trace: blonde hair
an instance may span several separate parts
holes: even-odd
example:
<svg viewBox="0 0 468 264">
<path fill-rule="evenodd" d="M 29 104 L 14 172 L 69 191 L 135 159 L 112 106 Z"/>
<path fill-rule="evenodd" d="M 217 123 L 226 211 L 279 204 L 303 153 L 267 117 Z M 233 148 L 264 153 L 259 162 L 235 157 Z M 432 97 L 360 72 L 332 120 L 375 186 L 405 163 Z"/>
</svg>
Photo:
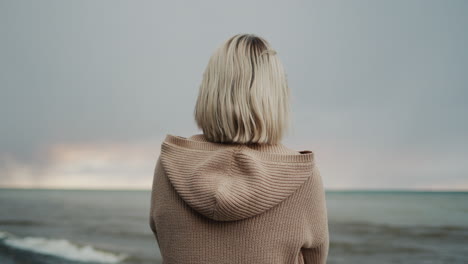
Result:
<svg viewBox="0 0 468 264">
<path fill-rule="evenodd" d="M 213 142 L 228 143 L 241 143 L 245 144 L 256 143 L 276 144 L 280 142 L 289 126 L 289 117 L 290 113 L 289 100 L 290 93 L 285 72 L 279 58 L 266 40 L 253 34 L 236 34 L 223 43 L 214 53 L 211 57 L 203 75 L 195 108 L 194 115 L 198 128 L 203 130 L 206 139 Z"/>
</svg>

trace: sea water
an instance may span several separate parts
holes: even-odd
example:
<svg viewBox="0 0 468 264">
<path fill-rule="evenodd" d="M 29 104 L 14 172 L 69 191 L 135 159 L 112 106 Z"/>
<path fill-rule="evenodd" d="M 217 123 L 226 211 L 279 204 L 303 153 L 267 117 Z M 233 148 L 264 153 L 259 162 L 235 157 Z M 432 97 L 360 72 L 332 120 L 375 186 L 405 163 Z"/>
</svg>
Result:
<svg viewBox="0 0 468 264">
<path fill-rule="evenodd" d="M 161 263 L 160 253 L 153 235 L 149 227 L 149 211 L 150 191 L 59 190 L 0 189 L 0 264 L 33 263 L 49 264 L 66 263 Z M 330 247 L 328 263 L 468 263 L 468 192 L 419 192 L 397 191 L 327 191 L 327 204 L 330 227 Z"/>
</svg>

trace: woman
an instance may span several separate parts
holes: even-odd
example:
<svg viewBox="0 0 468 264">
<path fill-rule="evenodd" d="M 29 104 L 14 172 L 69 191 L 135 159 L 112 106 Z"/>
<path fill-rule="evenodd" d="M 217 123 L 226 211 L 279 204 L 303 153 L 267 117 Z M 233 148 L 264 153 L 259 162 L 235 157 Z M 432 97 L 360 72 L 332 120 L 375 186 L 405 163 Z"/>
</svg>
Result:
<svg viewBox="0 0 468 264">
<path fill-rule="evenodd" d="M 325 197 L 321 177 L 315 164 L 313 151 L 294 151 L 280 143 L 289 122 L 289 90 L 285 73 L 279 58 L 266 40 L 253 34 L 237 34 L 226 41 L 212 56 L 204 73 L 194 113 L 196 122 L 203 133 L 185 137 L 167 134 L 161 146 L 161 153 L 156 163 L 151 196 L 150 226 L 156 238 L 164 264 L 205 263 L 242 263 L 269 264 L 326 263 L 329 246 L 328 224 Z"/>
</svg>

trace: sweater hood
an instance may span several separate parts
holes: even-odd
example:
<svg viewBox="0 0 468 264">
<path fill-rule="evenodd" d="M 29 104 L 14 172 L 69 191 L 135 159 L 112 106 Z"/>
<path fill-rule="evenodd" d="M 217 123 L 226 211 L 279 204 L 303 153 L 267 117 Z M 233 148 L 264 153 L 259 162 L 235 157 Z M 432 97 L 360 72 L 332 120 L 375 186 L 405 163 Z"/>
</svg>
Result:
<svg viewBox="0 0 468 264">
<path fill-rule="evenodd" d="M 198 134 L 188 138 L 167 134 L 162 144 L 160 157 L 162 166 L 172 186 L 185 203 L 199 213 L 210 219 L 220 221 L 231 221 L 245 219 L 262 213 L 274 207 L 291 195 L 311 176 L 314 163 L 314 153 L 308 150 L 294 151 L 281 144 L 274 145 L 256 144 L 228 144 L 211 142 L 206 140 L 203 134 Z"/>
</svg>

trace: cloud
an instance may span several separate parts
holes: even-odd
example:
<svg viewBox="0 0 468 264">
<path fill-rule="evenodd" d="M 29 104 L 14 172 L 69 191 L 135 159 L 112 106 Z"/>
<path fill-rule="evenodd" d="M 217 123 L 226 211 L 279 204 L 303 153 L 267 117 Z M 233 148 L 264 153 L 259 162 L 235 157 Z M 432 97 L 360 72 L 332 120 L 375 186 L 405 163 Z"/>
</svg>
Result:
<svg viewBox="0 0 468 264">
<path fill-rule="evenodd" d="M 252 3 L 240 0 L 233 4 L 210 1 L 193 5 L 187 2 L 183 9 L 178 3 L 167 2 L 163 8 L 156 2 L 114 4 L 108 1 L 72 3 L 74 12 L 70 13 L 71 3 L 63 1 L 29 2 L 27 7 L 20 1 L 3 2 L 0 14 L 8 23 L 0 23 L 2 42 L 0 50 L 0 181 L 3 186 L 112 187 L 144 188 L 149 182 L 147 171 L 154 165 L 153 151 L 166 133 L 188 136 L 198 133 L 193 118 L 193 109 L 204 69 L 213 51 L 228 37 L 241 32 L 258 34 L 266 38 L 278 52 L 287 72 L 292 95 L 294 126 L 285 143 L 297 149 L 307 148 L 316 151 L 328 188 L 464 188 L 468 183 L 468 122 L 464 121 L 468 115 L 468 76 L 465 72 L 468 67 L 467 3 L 460 1 L 394 2 L 323 2 L 307 1 L 299 5 L 284 2 Z M 259 20 L 258 9 L 269 6 Z"/>
<path fill-rule="evenodd" d="M 5 155 L 0 160 L 0 175 L 4 175 L 0 179 L 0 186 L 7 187 L 40 188 L 74 188 L 133 189 L 148 189 L 151 185 L 154 168 L 159 152 L 157 141 L 147 142 L 127 143 L 89 144 L 65 143 L 53 145 L 43 153 L 45 157 L 41 163 L 25 163 Z"/>
</svg>

